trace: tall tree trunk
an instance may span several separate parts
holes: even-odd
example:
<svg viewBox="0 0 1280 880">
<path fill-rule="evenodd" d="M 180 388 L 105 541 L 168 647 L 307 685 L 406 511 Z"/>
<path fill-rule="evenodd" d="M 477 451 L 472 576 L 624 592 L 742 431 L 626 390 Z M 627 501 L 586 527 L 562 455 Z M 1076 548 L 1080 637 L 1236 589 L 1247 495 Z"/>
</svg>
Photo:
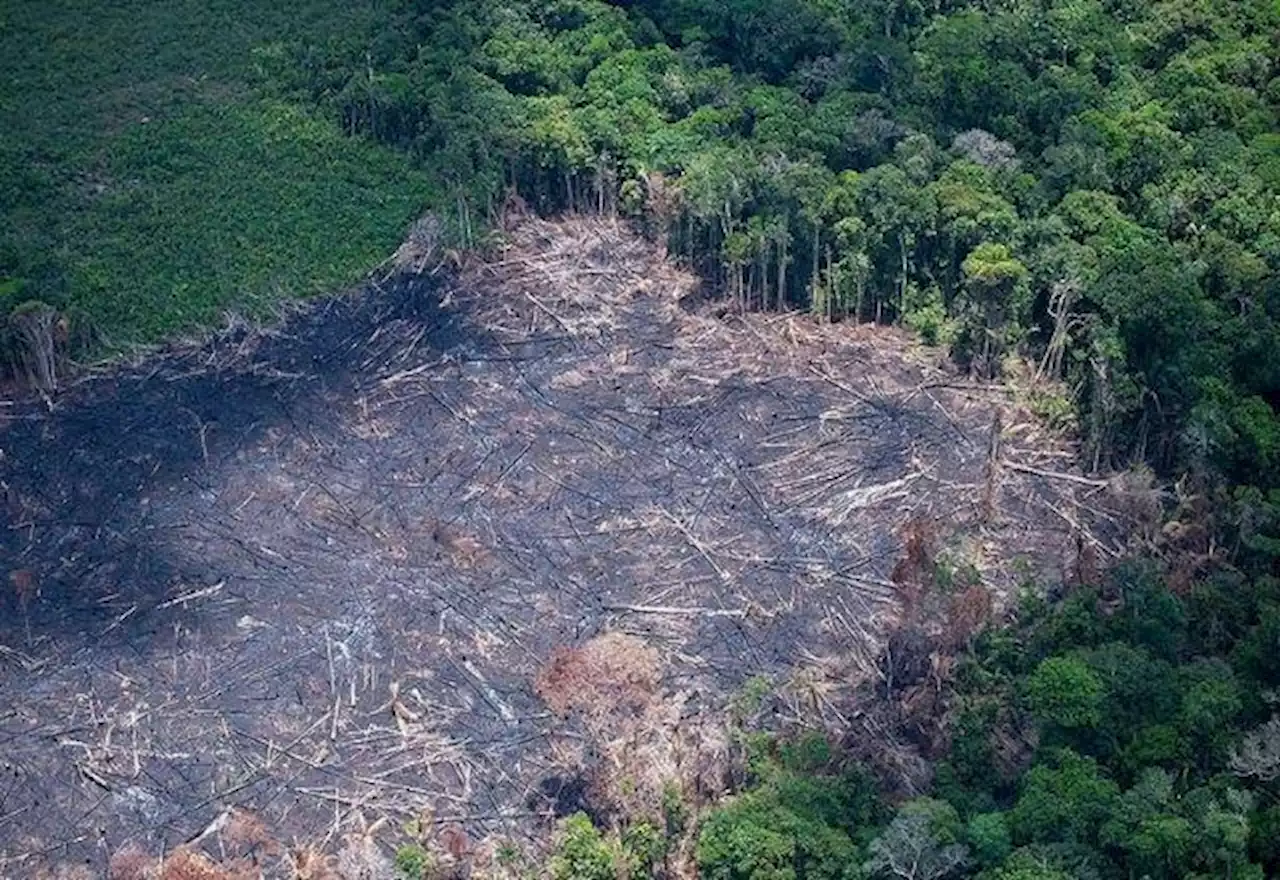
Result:
<svg viewBox="0 0 1280 880">
<path fill-rule="evenodd" d="M 1052 334 L 1041 361 L 1037 378 L 1041 380 L 1057 380 L 1061 374 L 1062 361 L 1069 338 L 1069 332 L 1071 324 L 1071 310 L 1077 291 L 1074 281 L 1059 281 L 1052 286 L 1048 312 L 1055 322 Z"/>
<path fill-rule="evenodd" d="M 816 218 L 814 221 L 811 272 L 811 290 L 815 289 L 819 282 L 820 240 L 820 226 Z"/>
<path fill-rule="evenodd" d="M 826 258 L 827 266 L 825 278 L 825 283 L 828 287 L 826 302 L 827 320 L 831 321 L 833 318 L 835 302 L 834 302 L 838 289 L 838 285 L 834 276 L 832 267 L 833 257 L 831 249 L 829 245 L 826 251 Z"/>
<path fill-rule="evenodd" d="M 900 248 L 901 270 L 897 311 L 895 318 L 895 323 L 900 323 L 905 304 L 905 293 L 908 281 L 908 267 L 907 252 L 905 242 L 905 237 L 900 233 L 898 238 Z"/>
<path fill-rule="evenodd" d="M 779 239 L 778 246 L 779 251 L 778 258 L 778 275 L 776 297 L 776 306 L 779 311 L 783 311 L 786 297 L 787 263 L 787 239 L 784 237 Z"/>
</svg>

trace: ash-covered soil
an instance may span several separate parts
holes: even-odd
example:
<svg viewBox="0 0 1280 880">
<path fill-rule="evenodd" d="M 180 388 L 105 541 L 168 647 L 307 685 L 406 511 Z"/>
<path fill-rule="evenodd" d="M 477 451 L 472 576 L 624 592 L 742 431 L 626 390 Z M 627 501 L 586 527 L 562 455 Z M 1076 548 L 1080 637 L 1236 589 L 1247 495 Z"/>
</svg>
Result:
<svg viewBox="0 0 1280 880">
<path fill-rule="evenodd" d="M 1089 510 L 1102 486 L 1070 474 L 1073 450 L 1018 413 L 1004 390 L 965 382 L 893 330 L 815 324 L 803 315 L 717 315 L 689 305 L 693 283 L 621 226 L 583 219 L 520 224 L 497 256 L 452 275 L 404 274 L 304 310 L 271 331 L 241 328 L 81 382 L 53 401 L 0 404 L 0 771 L 0 874 L 21 877 L 43 862 L 70 860 L 96 865 L 129 839 L 154 851 L 193 839 L 230 805 L 257 813 L 284 840 L 337 836 L 380 817 L 463 823 L 472 836 L 521 833 L 554 811 L 575 807 L 573 733 L 534 696 L 534 675 L 555 649 L 607 632 L 633 633 L 660 651 L 677 728 L 715 722 L 734 689 L 752 675 L 808 682 L 803 709 L 840 725 L 843 694 L 874 671 L 876 644 L 898 609 L 892 575 L 908 522 L 929 522 L 955 571 L 976 572 L 998 593 L 1037 571 L 1056 578 L 1083 541 L 1103 557 L 1113 550 Z"/>
</svg>

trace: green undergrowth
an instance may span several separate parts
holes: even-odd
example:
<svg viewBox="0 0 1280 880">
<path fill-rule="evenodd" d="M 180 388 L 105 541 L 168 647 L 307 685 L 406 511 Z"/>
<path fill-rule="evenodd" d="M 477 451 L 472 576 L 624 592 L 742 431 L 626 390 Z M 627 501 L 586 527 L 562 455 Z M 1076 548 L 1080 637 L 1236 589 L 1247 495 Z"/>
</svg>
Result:
<svg viewBox="0 0 1280 880">
<path fill-rule="evenodd" d="M 40 299 L 87 321 L 101 338 L 118 345 L 147 341 L 210 324 L 226 310 L 263 314 L 281 300 L 332 290 L 356 279 L 390 253 L 410 222 L 434 201 L 436 187 L 400 152 L 344 136 L 336 122 L 310 110 L 267 99 L 252 88 L 254 49 L 275 40 L 304 38 L 325 44 L 366 34 L 380 11 L 377 3 L 298 2 L 276 4 L 148 2 L 111 4 L 15 3 L 0 11 L 0 209 L 0 315 L 26 300 Z"/>
<path fill-rule="evenodd" d="M 258 100 L 252 103 L 190 106 L 177 118 L 135 126 L 112 140 L 104 157 L 105 191 L 68 222 L 73 240 L 89 244 L 83 251 L 68 255 L 67 301 L 122 338 L 154 338 L 177 329 L 203 325 L 229 307 L 255 312 L 281 300 L 327 291 L 348 283 L 389 254 L 405 228 L 433 193 L 427 180 L 395 154 L 343 136 L 333 126 L 288 105 Z"/>
</svg>

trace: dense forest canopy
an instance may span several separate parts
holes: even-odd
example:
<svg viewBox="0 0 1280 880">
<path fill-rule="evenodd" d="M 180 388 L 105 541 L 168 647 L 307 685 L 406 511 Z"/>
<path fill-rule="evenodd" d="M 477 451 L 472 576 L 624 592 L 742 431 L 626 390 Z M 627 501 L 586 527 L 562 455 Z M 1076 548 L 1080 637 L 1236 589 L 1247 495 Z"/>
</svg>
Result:
<svg viewBox="0 0 1280 880">
<path fill-rule="evenodd" d="M 1103 470 L 1143 461 L 1202 493 L 1198 512 L 1221 537 L 1218 572 L 1167 588 L 1151 570 L 1135 565 L 1054 605 L 1029 600 L 1013 625 L 975 637 L 955 659 L 933 792 L 890 810 L 867 779 L 824 745 L 756 746 L 749 790 L 712 815 L 699 832 L 696 861 L 710 880 L 841 880 L 860 876 L 1005 880 L 1280 876 L 1280 591 L 1274 576 L 1280 476 L 1280 8 L 1271 0 L 390 0 L 358 4 L 295 4 L 294 16 L 225 29 L 225 53 L 180 62 L 187 74 L 232 65 L 227 94 L 169 95 L 168 116 L 105 140 L 86 130 L 73 103 L 41 103 L 69 85 L 50 47 L 23 48 L 13 26 L 36 21 L 35 5 L 0 13 L 13 66 L 0 110 L 28 127 L 0 144 L 0 305 L 9 316 L 7 350 L 16 365 L 38 374 L 20 340 L 46 303 L 93 337 L 144 338 L 212 319 L 222 307 L 335 285 L 369 264 L 424 202 L 449 219 L 460 245 L 479 242 L 487 224 L 517 200 L 541 212 L 594 211 L 627 217 L 741 309 L 809 309 L 820 320 L 901 324 L 949 352 L 975 378 L 1031 373 L 1044 414 L 1083 437 L 1087 466 Z M 550 870 L 560 880 L 603 880 L 662 868 L 662 841 L 683 831 L 628 828 L 610 837 L 576 820 Z M 142 254 L 155 259 L 153 278 L 133 286 L 123 268 Z M 93 127 L 145 100 L 135 95 L 89 119 Z M 123 89 L 108 65 L 72 85 L 83 92 L 95 77 Z M 237 21 L 234 3 L 212 3 L 203 14 Z"/>
</svg>

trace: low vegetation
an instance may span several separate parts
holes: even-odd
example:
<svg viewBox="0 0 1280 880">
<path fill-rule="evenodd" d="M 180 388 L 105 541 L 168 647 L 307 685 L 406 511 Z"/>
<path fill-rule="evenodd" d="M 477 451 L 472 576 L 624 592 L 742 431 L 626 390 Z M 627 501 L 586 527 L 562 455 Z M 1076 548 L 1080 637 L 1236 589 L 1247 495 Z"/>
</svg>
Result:
<svg viewBox="0 0 1280 880">
<path fill-rule="evenodd" d="M 372 12 L 329 3 L 147 3 L 145 10 L 100 4 L 87 11 L 75 3 L 11 3 L 0 18 L 0 53 L 5 59 L 0 85 L 0 123 L 7 132 L 0 149 L 0 316 L 19 315 L 22 304 L 35 301 L 65 315 L 69 332 L 55 341 L 63 358 L 210 327 L 228 311 L 264 315 L 289 298 L 332 291 L 356 280 L 393 250 L 405 228 L 432 200 L 436 186 L 399 152 L 344 136 L 336 124 L 310 108 L 267 99 L 252 87 L 254 47 L 285 34 L 307 34 L 313 40 L 371 27 Z M 12 325 L 5 334 L 9 364 L 24 373 L 27 348 Z"/>
</svg>

